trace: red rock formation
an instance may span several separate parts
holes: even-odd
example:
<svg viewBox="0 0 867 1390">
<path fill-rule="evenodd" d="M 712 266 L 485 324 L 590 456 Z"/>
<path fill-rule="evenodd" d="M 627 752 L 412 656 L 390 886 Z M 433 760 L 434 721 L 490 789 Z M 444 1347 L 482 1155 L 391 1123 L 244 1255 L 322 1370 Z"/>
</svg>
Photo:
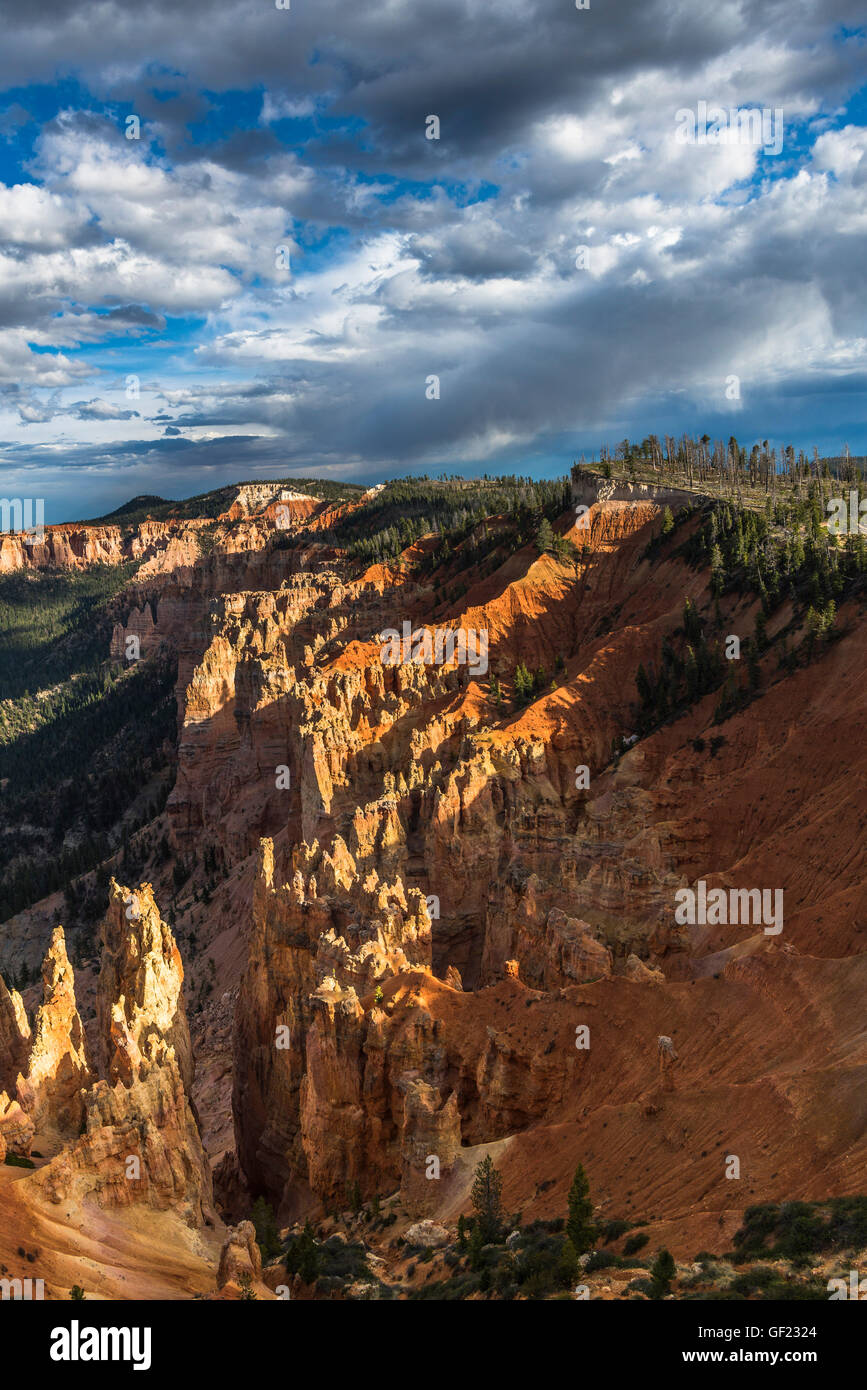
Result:
<svg viewBox="0 0 867 1390">
<path fill-rule="evenodd" d="M 0 1087 L 14 1088 L 19 1072 L 24 1069 L 31 1048 L 31 1031 L 22 999 L 16 990 L 9 991 L 0 976 Z"/>
<path fill-rule="evenodd" d="M 242 1286 L 241 1282 L 245 1275 L 253 1283 L 261 1282 L 262 1275 L 262 1262 L 254 1225 L 249 1221 L 244 1221 L 227 1231 L 220 1254 L 217 1278 L 217 1289 L 222 1290 L 229 1286 L 239 1293 Z"/>
<path fill-rule="evenodd" d="M 438 1209 L 441 1203 L 440 1184 L 444 1186 L 451 1174 L 461 1143 L 461 1120 L 456 1093 L 450 1092 L 444 1100 L 440 1089 L 414 1077 L 408 1077 L 402 1087 L 404 1094 L 404 1119 L 401 1145 L 402 1149 L 401 1191 L 405 1208 L 410 1215 L 417 1216 Z"/>
<path fill-rule="evenodd" d="M 37 1011 L 26 1075 L 19 1075 L 17 1083 L 17 1099 L 38 1132 L 47 1129 L 64 1137 L 79 1134 L 84 1111 L 84 1089 L 92 1080 L 86 1053 L 84 1029 L 76 1007 L 73 969 L 67 956 L 63 928 L 58 926 L 54 931 L 43 965 L 43 1000 Z"/>
<path fill-rule="evenodd" d="M 248 938 L 248 961 L 237 1003 L 233 1106 L 239 1155 L 247 1180 L 254 1189 L 266 1188 L 279 1204 L 289 1182 L 308 1184 L 321 1195 L 342 1193 L 347 1180 L 398 1171 L 402 1100 L 383 1074 L 383 1012 L 375 1007 L 368 1015 L 358 999 L 398 972 L 430 965 L 430 921 L 424 899 L 416 889 L 407 894 L 400 883 L 380 883 L 375 871 L 361 878 L 344 843 L 338 837 L 331 853 L 301 844 L 282 871 L 276 870 L 273 842 L 264 840 Z"/>
<path fill-rule="evenodd" d="M 97 995 L 97 1012 L 101 1071 L 112 1083 L 119 1078 L 128 1083 L 142 1056 L 150 1056 L 154 1042 L 172 1046 L 186 1091 L 191 1088 L 194 1076 L 192 1050 L 183 997 L 183 964 L 171 930 L 161 917 L 150 884 L 142 884 L 133 891 L 110 880 L 109 906 L 101 927 L 102 956 Z"/>
<path fill-rule="evenodd" d="M 91 1200 L 100 1206 L 119 1207 L 141 1203 L 159 1210 L 173 1210 L 191 1225 L 212 1224 L 215 1219 L 210 1171 L 172 1049 L 162 1044 L 151 1046 L 151 1056 L 140 1059 L 129 1084 L 98 1081 L 85 1095 L 85 1132 L 31 1178 L 51 1202 Z"/>
<path fill-rule="evenodd" d="M 214 1222 L 211 1174 L 186 1090 L 193 1068 L 189 1034 L 181 994 L 183 971 L 174 937 L 156 907 L 150 885 L 144 884 L 134 894 L 112 880 L 109 907 L 102 926 L 103 954 L 97 994 L 100 1069 L 105 1077 L 82 1089 L 91 1080 L 83 1068 L 83 1032 L 75 1007 L 72 973 L 65 954 L 62 929 L 56 929 L 45 967 L 45 1001 L 38 1014 L 27 1081 L 18 1085 L 22 1104 L 31 1104 L 38 1122 L 69 1132 L 69 1119 L 75 1118 L 74 1137 L 31 1179 L 54 1204 L 70 1198 L 113 1208 L 141 1202 L 156 1209 L 178 1211 L 191 1226 Z"/>
</svg>

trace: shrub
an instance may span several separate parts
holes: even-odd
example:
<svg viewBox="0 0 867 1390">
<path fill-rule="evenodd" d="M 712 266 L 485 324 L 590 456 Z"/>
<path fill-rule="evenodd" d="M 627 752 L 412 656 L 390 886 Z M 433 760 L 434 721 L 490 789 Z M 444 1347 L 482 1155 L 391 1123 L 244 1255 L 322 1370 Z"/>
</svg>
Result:
<svg viewBox="0 0 867 1390">
<path fill-rule="evenodd" d="M 608 1222 L 601 1228 L 601 1234 L 604 1245 L 618 1239 L 630 1229 L 630 1222 L 620 1219 L 616 1219 Z"/>
<path fill-rule="evenodd" d="M 624 1244 L 623 1251 L 624 1256 L 634 1255 L 648 1244 L 649 1237 L 646 1233 L 642 1232 L 629 1237 Z"/>
<path fill-rule="evenodd" d="M 594 1251 L 589 1258 L 584 1266 L 585 1272 L 590 1273 L 602 1269 L 616 1267 L 618 1263 L 617 1257 L 609 1252 L 601 1251 Z"/>
</svg>

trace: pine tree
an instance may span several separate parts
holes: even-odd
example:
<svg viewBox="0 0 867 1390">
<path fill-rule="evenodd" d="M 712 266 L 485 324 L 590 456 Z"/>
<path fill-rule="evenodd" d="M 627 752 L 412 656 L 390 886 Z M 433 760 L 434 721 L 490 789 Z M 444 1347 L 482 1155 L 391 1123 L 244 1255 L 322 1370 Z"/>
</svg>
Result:
<svg viewBox="0 0 867 1390">
<path fill-rule="evenodd" d="M 319 1252 L 309 1220 L 305 1224 L 301 1235 L 293 1244 L 291 1251 L 287 1251 L 287 1271 L 291 1273 L 297 1272 L 305 1284 L 312 1284 L 317 1277 L 319 1265 Z"/>
<path fill-rule="evenodd" d="M 718 599 L 722 593 L 725 583 L 725 569 L 721 550 L 718 544 L 714 544 L 711 551 L 711 564 L 710 587 L 711 593 L 714 598 Z"/>
<path fill-rule="evenodd" d="M 515 671 L 514 684 L 515 701 L 518 706 L 525 704 L 531 697 L 533 690 L 533 677 L 528 668 L 523 662 L 519 662 Z"/>
<path fill-rule="evenodd" d="M 671 1282 L 676 1273 L 676 1265 L 673 1257 L 667 1249 L 661 1248 L 651 1268 L 651 1286 L 650 1298 L 655 1299 L 662 1299 L 670 1292 Z"/>
<path fill-rule="evenodd" d="M 563 1244 L 558 1264 L 558 1274 L 561 1284 L 565 1287 L 570 1287 L 577 1277 L 580 1268 L 578 1255 L 568 1234 Z"/>
<path fill-rule="evenodd" d="M 536 533 L 535 542 L 540 554 L 552 551 L 554 548 L 554 534 L 550 522 L 543 516 Z"/>
<path fill-rule="evenodd" d="M 653 693 L 649 678 L 642 663 L 640 662 L 636 676 L 636 684 L 639 696 L 645 708 L 650 708 L 653 702 Z"/>
<path fill-rule="evenodd" d="M 256 1238 L 264 1263 L 280 1254 L 282 1249 L 275 1217 L 272 1207 L 264 1198 L 259 1197 L 253 1205 L 251 1216 L 256 1232 Z"/>
<path fill-rule="evenodd" d="M 566 1223 L 567 1234 L 577 1255 L 582 1254 L 589 1250 L 596 1241 L 598 1233 L 593 1223 L 593 1209 L 589 1194 L 589 1183 L 582 1164 L 578 1164 L 568 1198 L 568 1215 Z"/>
<path fill-rule="evenodd" d="M 671 533 L 674 528 L 674 520 L 670 507 L 666 506 L 663 513 L 662 535 L 665 536 Z"/>
<path fill-rule="evenodd" d="M 699 695 L 699 674 L 695 654 L 692 647 L 688 645 L 685 654 L 685 678 L 687 698 L 691 704 Z"/>
<path fill-rule="evenodd" d="M 503 1217 L 502 1194 L 502 1176 L 488 1154 L 476 1167 L 471 1196 L 472 1206 L 477 1215 L 473 1235 L 477 1229 L 481 1232 L 482 1244 L 495 1243 L 501 1234 L 501 1225 Z"/>
<path fill-rule="evenodd" d="M 683 622 L 685 634 L 688 641 L 692 642 L 700 637 L 702 629 L 701 619 L 695 606 L 691 599 L 687 598 L 683 613 Z"/>
<path fill-rule="evenodd" d="M 474 1270 L 478 1269 L 481 1263 L 481 1254 L 483 1246 L 485 1242 L 480 1222 L 476 1220 L 470 1235 L 468 1251 L 468 1260 L 470 1268 Z"/>
</svg>

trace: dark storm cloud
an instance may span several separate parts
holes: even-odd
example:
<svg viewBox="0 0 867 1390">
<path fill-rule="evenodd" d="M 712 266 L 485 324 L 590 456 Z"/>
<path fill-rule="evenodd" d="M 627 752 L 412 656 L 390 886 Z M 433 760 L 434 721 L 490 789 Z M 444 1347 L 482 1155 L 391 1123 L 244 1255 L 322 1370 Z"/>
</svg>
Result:
<svg viewBox="0 0 867 1390">
<path fill-rule="evenodd" d="M 766 42 L 808 49 L 824 34 L 863 23 L 863 7 L 852 0 L 803 0 L 795 5 L 756 0 L 705 5 L 667 0 L 608 0 L 582 12 L 559 0 L 508 8 L 493 3 L 375 4 L 354 7 L 343 0 L 326 0 L 281 11 L 264 0 L 155 0 L 144 6 L 109 0 L 99 8 L 99 23 L 83 24 L 81 4 L 57 2 L 35 8 L 26 0 L 8 0 L 4 7 L 5 41 L 0 59 L 0 83 L 51 80 L 58 65 L 117 98 L 133 95 L 144 116 L 178 127 L 200 116 L 208 93 L 262 86 L 298 97 L 309 94 L 326 99 L 330 113 L 364 121 L 369 167 L 431 170 L 431 161 L 451 162 L 497 153 L 521 142 L 528 125 L 564 107 L 588 111 L 613 84 L 639 71 L 657 69 L 687 74 L 717 55 L 760 35 Z M 854 59 L 839 45 L 837 53 L 810 53 L 806 79 L 824 84 L 844 81 Z M 450 155 L 420 140 L 424 117 L 438 112 Z M 337 148 L 323 142 L 318 153 L 327 160 Z M 162 102 L 151 95 L 154 88 L 173 94 Z"/>
</svg>

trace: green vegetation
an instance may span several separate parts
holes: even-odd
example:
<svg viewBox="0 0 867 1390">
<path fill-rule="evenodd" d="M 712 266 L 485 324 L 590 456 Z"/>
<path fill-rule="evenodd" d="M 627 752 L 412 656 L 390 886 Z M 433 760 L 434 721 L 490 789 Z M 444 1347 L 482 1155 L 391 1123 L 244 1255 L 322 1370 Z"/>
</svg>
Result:
<svg viewBox="0 0 867 1390">
<path fill-rule="evenodd" d="M 0 576 L 0 689 L 4 694 L 0 707 L 0 742 L 16 735 L 10 706 L 16 701 L 95 669 L 106 654 L 112 623 L 105 606 L 132 580 L 138 565 L 131 561 L 116 566 L 98 565 L 82 571 L 19 571 Z"/>
<path fill-rule="evenodd" d="M 489 1155 L 479 1163 L 476 1169 L 471 1194 L 471 1202 L 476 1215 L 474 1234 L 478 1232 L 479 1238 L 483 1244 L 495 1242 L 500 1238 L 503 1216 L 502 1195 L 502 1176 Z"/>
<path fill-rule="evenodd" d="M 122 670 L 107 663 L 112 626 L 121 614 L 119 596 L 137 566 L 128 564 L 75 571 L 20 572 L 0 577 L 0 676 L 4 697 L 0 703 L 0 778 L 4 793 L 0 809 L 0 921 L 67 884 L 69 917 L 87 917 L 86 892 L 70 881 L 90 871 L 161 810 L 169 789 L 169 750 L 176 736 L 173 664 L 164 657 L 153 657 Z"/>
<path fill-rule="evenodd" d="M 466 1262 L 460 1259 L 460 1241 L 455 1252 L 457 1258 L 447 1255 L 446 1260 L 454 1270 L 451 1278 L 432 1282 L 410 1292 L 411 1300 L 462 1300 L 477 1292 L 502 1300 L 510 1300 L 519 1295 L 533 1300 L 559 1295 L 572 1288 L 579 1271 L 578 1256 L 569 1238 L 563 1234 L 563 1219 L 552 1221 L 537 1221 L 511 1235 L 507 1246 L 501 1240 L 486 1243 L 481 1236 L 478 1220 L 474 1220 Z"/>
<path fill-rule="evenodd" d="M 547 691 L 549 687 L 548 676 L 542 667 L 537 668 L 535 673 L 531 672 L 523 662 L 518 662 L 513 678 L 514 702 L 516 708 L 521 708 L 531 702 L 537 694 Z"/>
<path fill-rule="evenodd" d="M 311 1225 L 308 1219 L 300 1235 L 288 1239 L 284 1256 L 288 1274 L 299 1274 L 304 1283 L 311 1284 L 316 1278 L 321 1264 L 320 1251 L 321 1247 L 316 1242 Z"/>
<path fill-rule="evenodd" d="M 550 523 L 546 517 L 543 517 L 536 534 L 535 541 L 540 554 L 553 551 L 554 547 L 554 534 Z"/>
<path fill-rule="evenodd" d="M 624 1256 L 628 1257 L 636 1254 L 648 1244 L 649 1238 L 647 1234 L 643 1232 L 639 1232 L 629 1237 L 624 1243 L 623 1250 Z"/>
<path fill-rule="evenodd" d="M 568 1195 L 568 1216 L 566 1222 L 567 1234 L 577 1256 L 590 1250 L 598 1238 L 599 1233 L 593 1221 L 593 1207 L 589 1192 L 589 1183 L 583 1165 L 579 1164 Z"/>
<path fill-rule="evenodd" d="M 35 1168 L 35 1165 L 30 1158 L 25 1157 L 12 1152 L 8 1152 L 5 1157 L 4 1162 L 8 1166 L 31 1169 Z"/>
<path fill-rule="evenodd" d="M 254 1203 L 250 1218 L 255 1226 L 257 1243 L 262 1257 L 263 1263 L 267 1263 L 280 1255 L 282 1251 L 282 1245 L 273 1208 L 263 1197 L 258 1197 Z"/>
<path fill-rule="evenodd" d="M 867 1246 L 867 1196 L 851 1196 L 830 1199 L 824 1202 L 793 1201 L 780 1204 L 766 1203 L 752 1206 L 745 1211 L 743 1225 L 735 1234 L 733 1260 L 740 1262 L 758 1257 L 773 1257 L 795 1259 L 825 1251 L 860 1249 Z"/>
<path fill-rule="evenodd" d="M 346 548 L 352 557 L 366 563 L 391 561 L 422 536 L 436 534 L 441 538 L 421 563 L 422 569 L 432 569 L 448 562 L 459 545 L 463 569 L 478 564 L 496 550 L 514 551 L 535 539 L 544 518 L 550 525 L 570 504 L 570 486 L 566 479 L 536 481 L 526 478 L 508 477 L 473 480 L 422 477 L 394 480 L 320 536 L 324 542 Z"/>
<path fill-rule="evenodd" d="M 168 792 L 168 781 L 157 777 L 166 770 L 165 746 L 177 736 L 172 662 L 142 662 L 125 672 L 88 677 L 77 683 L 72 700 L 32 731 L 0 745 L 0 778 L 8 778 L 2 809 L 3 870 L 0 876 L 0 921 L 5 919 L 96 866 L 136 828 L 159 814 Z M 146 791 L 134 818 L 122 825 L 125 812 Z"/>
<path fill-rule="evenodd" d="M 288 477 L 277 479 L 261 479 L 235 483 L 182 500 L 170 500 L 154 495 L 141 495 L 133 498 L 110 513 L 88 521 L 90 525 L 112 524 L 134 527 L 146 520 L 192 519 L 205 517 L 216 518 L 230 507 L 239 489 L 244 486 L 280 486 L 334 503 L 356 499 L 365 492 L 364 484 L 340 483 L 325 479 Z"/>
<path fill-rule="evenodd" d="M 351 1284 L 358 1281 L 374 1285 L 380 1298 L 389 1298 L 393 1296 L 392 1290 L 386 1286 L 372 1273 L 367 1264 L 367 1250 L 362 1242 L 346 1241 L 335 1234 L 318 1243 L 309 1220 L 301 1232 L 288 1240 L 284 1257 L 288 1274 L 292 1275 L 297 1273 L 305 1284 L 310 1285 L 315 1282 L 317 1295 L 343 1291 Z"/>
<path fill-rule="evenodd" d="M 651 1282 L 650 1297 L 654 1299 L 663 1299 L 671 1290 L 671 1284 L 676 1274 L 676 1265 L 673 1257 L 667 1249 L 663 1248 L 658 1253 L 651 1267 Z"/>
<path fill-rule="evenodd" d="M 663 641 L 658 661 L 646 668 L 642 662 L 636 674 L 638 733 L 645 733 L 684 711 L 712 691 L 720 691 L 714 719 L 721 723 L 753 698 L 761 685 L 760 658 L 771 644 L 767 632 L 768 619 L 788 600 L 792 605 L 795 620 L 775 636 L 779 666 L 789 670 L 810 661 L 823 646 L 839 635 L 836 627 L 838 604 L 867 585 L 867 544 L 863 535 L 849 536 L 842 542 L 822 528 L 822 487 L 815 481 L 805 485 L 804 496 L 769 504 L 765 515 L 726 503 L 708 506 L 698 527 L 674 552 L 694 568 L 708 569 L 710 594 L 715 604 L 714 615 L 702 615 L 691 600 L 686 600 L 682 626 Z M 740 662 L 726 660 L 724 627 L 719 608 L 719 599 L 728 594 L 755 598 L 761 603 L 753 633 L 742 637 Z M 788 647 L 788 629 L 800 626 L 803 620 L 807 633 L 798 649 Z M 674 524 L 680 526 L 694 514 L 682 509 Z M 649 553 L 658 543 L 659 537 L 648 546 Z"/>
<path fill-rule="evenodd" d="M 812 458 L 788 445 L 777 451 L 766 439 L 746 448 L 734 436 L 714 442 L 705 434 L 699 438 L 665 436 L 662 441 L 654 434 L 638 442 L 623 439 L 613 453 L 606 447 L 601 450 L 601 462 L 590 466 L 600 469 L 605 476 L 659 485 L 664 484 L 730 499 L 746 506 L 762 505 L 767 497 L 775 499 L 785 492 L 802 496 L 811 481 L 827 479 L 858 484 L 864 475 L 864 458 L 846 456 L 820 459 L 815 449 Z M 580 475 L 581 466 L 574 466 L 572 475 Z"/>
</svg>

